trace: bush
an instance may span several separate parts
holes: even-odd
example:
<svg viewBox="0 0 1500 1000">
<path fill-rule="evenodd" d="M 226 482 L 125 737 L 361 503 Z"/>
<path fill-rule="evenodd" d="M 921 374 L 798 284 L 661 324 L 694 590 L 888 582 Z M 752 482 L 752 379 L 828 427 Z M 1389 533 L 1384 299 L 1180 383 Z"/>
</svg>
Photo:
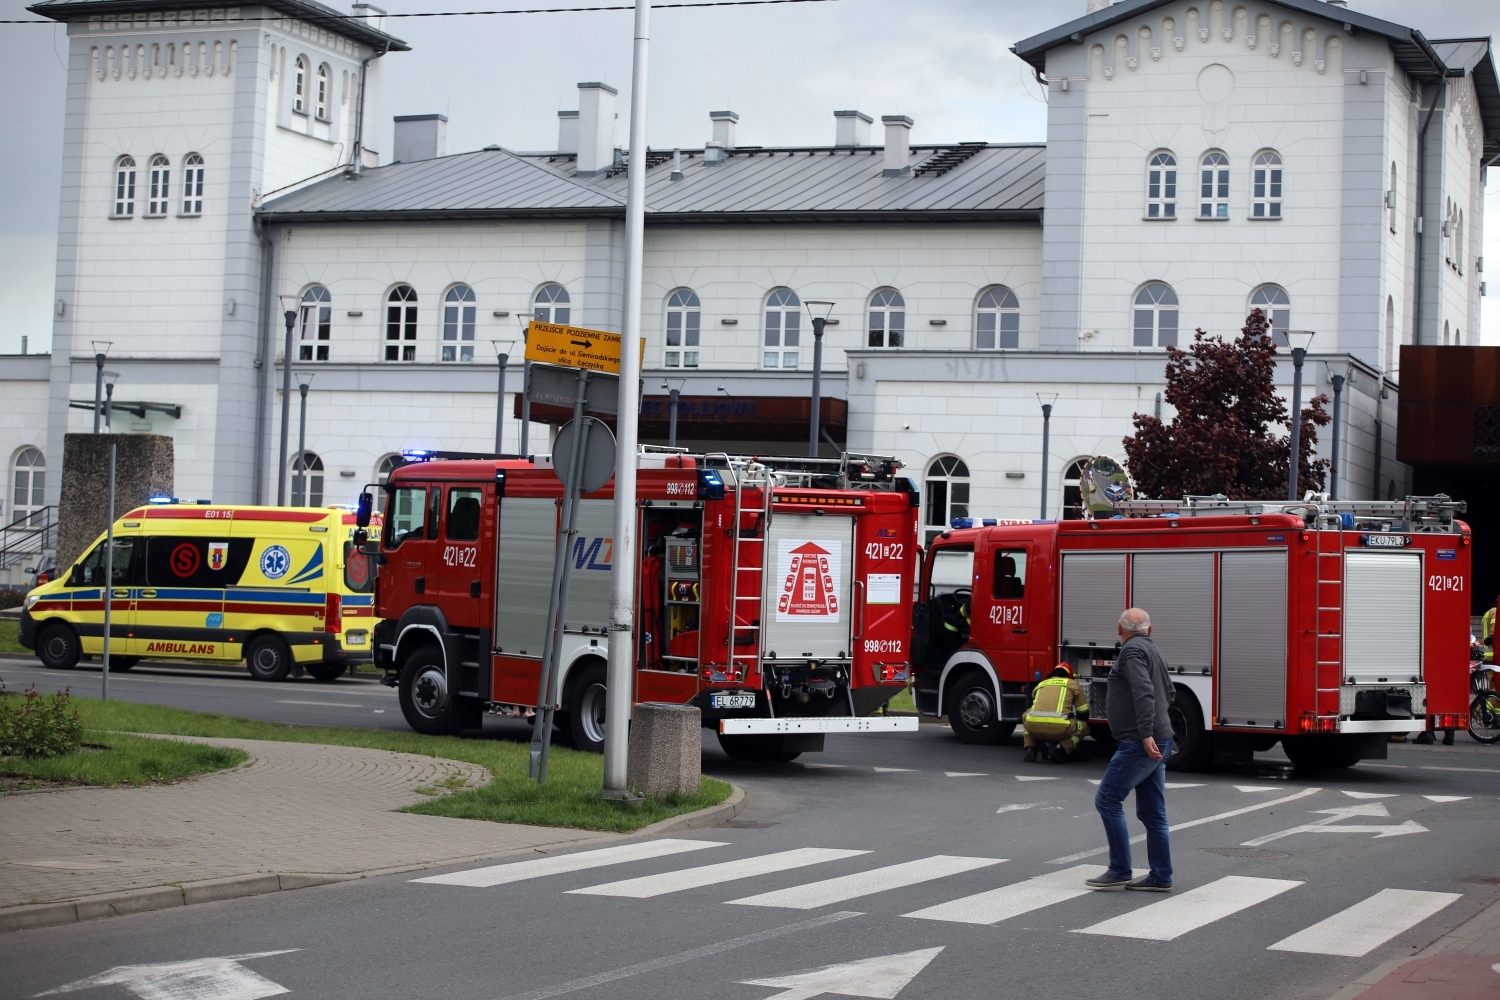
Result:
<svg viewBox="0 0 1500 1000">
<path fill-rule="evenodd" d="M 0 610 L 4 610 L 22 606 L 25 598 L 25 592 L 7 588 L 0 588 Z"/>
<path fill-rule="evenodd" d="M 78 710 L 73 706 L 69 693 L 60 691 L 44 699 L 33 686 L 24 693 L 24 700 L 14 706 L 0 702 L 0 756 L 16 756 L 28 758 L 53 758 L 77 752 L 82 746 L 83 726 Z"/>
</svg>

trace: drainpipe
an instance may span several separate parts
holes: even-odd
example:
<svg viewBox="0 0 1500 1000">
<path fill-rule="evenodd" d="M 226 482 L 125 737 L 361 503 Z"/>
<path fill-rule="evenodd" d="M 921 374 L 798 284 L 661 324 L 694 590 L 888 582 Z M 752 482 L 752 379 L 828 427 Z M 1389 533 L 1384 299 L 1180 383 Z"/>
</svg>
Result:
<svg viewBox="0 0 1500 1000">
<path fill-rule="evenodd" d="M 1419 133 L 1418 158 L 1417 197 L 1419 202 L 1416 233 L 1412 344 L 1422 344 L 1423 283 L 1424 265 L 1424 230 L 1425 226 L 1427 160 L 1426 136 L 1438 102 L 1444 90 L 1441 76 Z M 1420 88 L 1419 95 L 1426 89 Z"/>
<path fill-rule="evenodd" d="M 378 53 L 374 53 L 361 61 L 357 92 L 355 131 L 352 147 L 351 172 L 354 177 L 362 176 L 363 146 L 362 142 L 367 68 L 370 62 L 387 54 L 389 47 L 388 40 Z"/>
<path fill-rule="evenodd" d="M 252 482 L 252 503 L 265 504 L 265 486 L 267 435 L 269 358 L 274 358 L 272 343 L 273 324 L 272 291 L 275 285 L 275 243 L 268 227 L 256 218 L 255 226 L 260 239 L 261 251 L 261 283 L 257 316 L 262 326 L 256 360 L 256 388 L 254 466 Z"/>
</svg>

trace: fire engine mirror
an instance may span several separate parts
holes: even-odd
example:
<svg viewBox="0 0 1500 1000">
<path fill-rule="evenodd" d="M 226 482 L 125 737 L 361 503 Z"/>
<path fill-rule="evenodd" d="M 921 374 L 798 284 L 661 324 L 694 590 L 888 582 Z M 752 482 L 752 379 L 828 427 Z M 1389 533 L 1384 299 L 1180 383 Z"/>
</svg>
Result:
<svg viewBox="0 0 1500 1000">
<path fill-rule="evenodd" d="M 356 524 L 360 529 L 368 528 L 372 518 L 373 502 L 373 495 L 369 492 L 361 492 L 358 498 L 356 514 Z"/>
<path fill-rule="evenodd" d="M 615 437 L 606 424 L 592 419 L 584 450 L 580 488 L 582 493 L 593 493 L 604 487 L 613 475 L 615 464 Z M 570 420 L 560 428 L 553 449 L 552 459 L 554 473 L 564 484 L 570 463 L 575 439 L 574 421 Z"/>
</svg>

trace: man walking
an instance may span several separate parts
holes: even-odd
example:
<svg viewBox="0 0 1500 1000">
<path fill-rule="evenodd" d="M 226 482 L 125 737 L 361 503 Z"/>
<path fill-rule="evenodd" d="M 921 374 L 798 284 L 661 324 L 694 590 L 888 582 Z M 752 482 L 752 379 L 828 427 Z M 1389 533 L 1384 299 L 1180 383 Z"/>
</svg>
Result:
<svg viewBox="0 0 1500 1000">
<path fill-rule="evenodd" d="M 1107 686 L 1106 707 L 1112 734 L 1120 742 L 1097 791 L 1095 805 L 1101 817 L 1109 845 L 1109 868 L 1104 874 L 1086 881 L 1088 886 L 1099 889 L 1121 887 L 1132 890 L 1170 892 L 1172 887 L 1172 867 L 1164 796 L 1166 759 L 1172 755 L 1173 733 L 1167 709 L 1175 695 L 1164 658 L 1149 637 L 1152 629 L 1148 613 L 1133 607 L 1119 616 L 1118 633 L 1123 642 Z M 1146 830 L 1149 874 L 1133 881 L 1129 832 L 1123 816 L 1122 803 L 1133 789 L 1136 794 L 1136 813 Z"/>
</svg>

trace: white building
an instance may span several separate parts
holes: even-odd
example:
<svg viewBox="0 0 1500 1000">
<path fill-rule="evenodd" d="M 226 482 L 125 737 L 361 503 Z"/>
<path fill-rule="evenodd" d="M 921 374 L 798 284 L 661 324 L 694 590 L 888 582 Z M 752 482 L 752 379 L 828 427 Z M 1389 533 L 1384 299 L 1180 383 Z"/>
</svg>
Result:
<svg viewBox="0 0 1500 1000">
<path fill-rule="evenodd" d="M 1500 91 L 1488 39 L 1444 41 L 1319 0 L 1124 0 L 1016 45 L 1049 91 L 1048 135 L 1038 144 L 912 144 L 910 119 L 838 110 L 830 146 L 747 148 L 735 144 L 736 114 L 713 111 L 705 147 L 647 157 L 645 440 L 666 440 L 665 385 L 681 389 L 680 444 L 761 452 L 806 449 L 813 346 L 808 302 L 833 301 L 823 358 L 823 425 L 839 446 L 898 455 L 924 484 L 930 524 L 964 513 L 1011 516 L 1061 512 L 1077 458 L 1121 452 L 1133 414 L 1159 412 L 1165 346 L 1189 344 L 1193 327 L 1233 336 L 1252 307 L 1264 307 L 1279 329 L 1315 330 L 1304 399 L 1346 374 L 1341 493 L 1356 497 L 1404 490 L 1408 472 L 1394 460 L 1399 345 L 1478 343 L 1484 167 L 1500 155 Z M 375 115 L 380 57 L 406 47 L 383 31 L 378 10 L 357 4 L 354 19 L 310 2 L 144 12 L 141 0 L 48 0 L 30 9 L 68 23 L 70 64 L 55 324 L 45 429 L 1 424 L 14 468 L 27 448 L 60 457 L 63 431 L 89 429 L 99 341 L 122 400 L 148 405 L 114 427 L 175 436 L 178 492 L 228 502 L 275 501 L 298 435 L 297 388 L 283 424 L 284 312 L 293 312 L 293 372 L 311 375 L 306 426 L 314 503 L 347 501 L 405 447 L 485 452 L 495 447 L 497 352 L 509 349 L 504 448 L 516 450 L 521 320 L 534 316 L 618 331 L 623 300 L 625 157 L 616 144 L 613 88 L 580 83 L 578 112 L 560 112 L 558 149 L 527 153 L 497 147 L 445 157 L 442 116 L 399 119 L 389 165 L 362 145 L 362 123 Z M 1056 394 L 1044 483 L 1040 394 Z M 546 453 L 548 413 L 536 412 L 528 450 Z M 1290 362 L 1277 375 L 1290 397 Z"/>
</svg>

